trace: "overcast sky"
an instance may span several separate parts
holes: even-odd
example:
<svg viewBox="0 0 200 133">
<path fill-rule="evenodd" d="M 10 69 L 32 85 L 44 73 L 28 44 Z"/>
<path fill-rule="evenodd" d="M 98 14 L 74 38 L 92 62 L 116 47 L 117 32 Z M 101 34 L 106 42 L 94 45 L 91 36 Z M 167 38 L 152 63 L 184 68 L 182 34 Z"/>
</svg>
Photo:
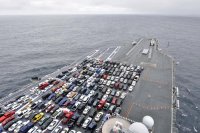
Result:
<svg viewBox="0 0 200 133">
<path fill-rule="evenodd" d="M 200 0 L 0 0 L 0 15 L 15 14 L 154 14 L 175 15 L 189 15 L 200 16 Z"/>
</svg>

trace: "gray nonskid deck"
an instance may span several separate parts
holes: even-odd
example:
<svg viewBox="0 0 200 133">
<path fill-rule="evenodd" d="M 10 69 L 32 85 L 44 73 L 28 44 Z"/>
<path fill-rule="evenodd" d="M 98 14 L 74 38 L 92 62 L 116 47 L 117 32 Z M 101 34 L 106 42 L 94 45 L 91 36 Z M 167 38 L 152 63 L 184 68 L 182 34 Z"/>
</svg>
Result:
<svg viewBox="0 0 200 133">
<path fill-rule="evenodd" d="M 155 122 L 154 131 L 156 133 L 167 133 L 171 132 L 172 128 L 172 97 L 173 75 L 173 62 L 171 58 L 163 54 L 155 48 L 156 46 L 149 47 L 150 39 L 141 39 L 136 46 L 127 45 L 96 50 L 90 53 L 76 61 L 70 65 L 62 68 L 57 71 L 42 78 L 41 82 L 51 77 L 55 78 L 61 72 L 68 69 L 68 67 L 72 67 L 81 62 L 85 58 L 93 58 L 105 60 L 111 60 L 124 63 L 136 65 L 143 65 L 144 69 L 139 81 L 136 85 L 134 91 L 128 94 L 124 101 L 122 105 L 122 111 L 121 115 L 124 117 L 127 117 L 135 121 L 142 121 L 143 116 L 148 115 L 152 116 Z M 1 100 L 1 105 L 10 100 L 12 100 L 19 95 L 24 94 L 30 93 L 24 90 L 29 89 L 39 84 L 38 83 L 31 84 L 25 88 Z M 141 52 L 144 48 L 150 49 L 151 47 L 152 51 L 151 56 L 147 55 L 142 55 Z M 34 100 L 37 100 L 42 97 L 40 96 Z"/>
</svg>

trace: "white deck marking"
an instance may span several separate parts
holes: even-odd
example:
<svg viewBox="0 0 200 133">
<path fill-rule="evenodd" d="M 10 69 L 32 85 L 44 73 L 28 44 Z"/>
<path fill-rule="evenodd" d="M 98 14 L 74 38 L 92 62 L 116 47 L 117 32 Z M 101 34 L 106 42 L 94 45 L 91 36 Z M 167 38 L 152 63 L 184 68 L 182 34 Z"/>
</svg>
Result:
<svg viewBox="0 0 200 133">
<path fill-rule="evenodd" d="M 100 54 L 97 58 L 98 59 L 99 59 L 111 48 L 108 48 Z"/>
<path fill-rule="evenodd" d="M 121 47 L 122 46 L 117 46 L 113 51 L 108 57 L 106 60 L 106 61 L 110 61 L 114 55 L 118 52 Z"/>
<path fill-rule="evenodd" d="M 135 46 L 139 46 L 137 45 L 144 39 L 140 39 L 134 47 L 133 45 L 133 48 L 129 50 L 127 54 L 126 53 L 127 56 L 137 47 Z"/>
<path fill-rule="evenodd" d="M 99 52 L 99 50 L 95 50 L 92 54 L 87 56 L 87 58 L 91 58 L 92 57 L 98 52 Z"/>
</svg>

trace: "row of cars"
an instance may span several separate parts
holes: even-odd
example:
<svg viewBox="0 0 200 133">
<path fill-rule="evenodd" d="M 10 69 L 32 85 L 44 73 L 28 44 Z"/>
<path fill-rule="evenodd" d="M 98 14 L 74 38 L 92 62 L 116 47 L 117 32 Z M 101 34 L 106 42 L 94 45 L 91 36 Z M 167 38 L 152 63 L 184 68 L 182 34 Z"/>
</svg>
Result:
<svg viewBox="0 0 200 133">
<path fill-rule="evenodd" d="M 134 87 L 139 78 L 141 72 L 144 68 L 137 66 L 129 66 L 114 62 L 106 62 L 95 60 L 84 60 L 81 64 L 73 68 L 64 71 L 55 78 L 41 83 L 31 91 L 38 94 L 42 94 L 42 96 L 24 106 L 16 113 L 18 121 L 13 121 L 17 118 L 10 119 L 10 127 L 3 129 L 10 131 L 17 131 L 21 133 L 44 132 L 54 132 L 63 133 L 68 132 L 75 133 L 77 129 L 81 131 L 83 130 L 94 131 L 98 127 L 102 120 L 105 121 L 107 118 L 107 114 L 114 113 L 120 114 L 121 110 L 121 105 L 128 92 L 126 90 L 133 91 L 129 88 Z M 29 96 L 24 96 L 20 99 L 22 99 Z M 24 122 L 28 121 L 28 122 L 22 125 Z M 23 120 L 23 122 L 18 122 Z"/>
</svg>

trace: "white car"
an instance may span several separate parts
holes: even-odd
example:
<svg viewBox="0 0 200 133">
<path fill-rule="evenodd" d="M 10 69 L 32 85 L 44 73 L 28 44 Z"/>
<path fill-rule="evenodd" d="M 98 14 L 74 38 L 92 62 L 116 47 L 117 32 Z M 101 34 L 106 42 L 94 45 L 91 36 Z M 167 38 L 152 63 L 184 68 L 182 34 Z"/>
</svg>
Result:
<svg viewBox="0 0 200 133">
<path fill-rule="evenodd" d="M 14 133 L 18 133 L 20 129 L 24 124 L 22 122 L 20 125 L 19 123 L 15 129 L 14 128 Z"/>
<path fill-rule="evenodd" d="M 108 80 L 104 80 L 103 85 L 106 85 L 107 81 Z"/>
<path fill-rule="evenodd" d="M 87 127 L 90 123 L 92 120 L 91 116 L 90 118 L 89 116 L 84 122 L 82 126 L 83 128 L 87 128 Z"/>
<path fill-rule="evenodd" d="M 29 133 L 33 133 L 39 128 L 36 126 L 32 127 L 28 132 Z"/>
<path fill-rule="evenodd" d="M 111 93 L 111 89 L 109 88 L 106 92 L 107 96 L 108 95 Z"/>
<path fill-rule="evenodd" d="M 121 91 L 117 91 L 115 95 L 117 97 L 119 97 L 121 93 Z"/>
<path fill-rule="evenodd" d="M 110 86 L 111 82 L 109 79 L 106 85 L 109 86 Z"/>
<path fill-rule="evenodd" d="M 136 82 L 137 81 L 132 81 L 132 86 L 134 86 L 135 88 Z"/>
<path fill-rule="evenodd" d="M 16 128 L 18 124 L 16 123 L 15 123 L 10 127 L 9 126 L 8 131 L 11 132 Z"/>
<path fill-rule="evenodd" d="M 75 130 L 71 130 L 71 131 L 68 132 L 70 133 L 76 133 L 76 131 Z"/>
<path fill-rule="evenodd" d="M 83 100 L 83 103 L 87 103 L 88 99 L 89 101 L 90 96 L 85 96 Z"/>
<path fill-rule="evenodd" d="M 81 95 L 79 99 L 79 101 L 83 101 L 83 100 L 85 96 L 86 95 Z"/>
<path fill-rule="evenodd" d="M 91 90 L 89 94 L 89 96 L 93 96 L 95 92 L 94 90 Z"/>
<path fill-rule="evenodd" d="M 99 113 L 95 116 L 94 120 L 95 118 L 95 121 L 98 121 L 96 122 L 100 121 L 100 120 L 103 116 L 104 113 L 102 112 L 97 112 Z"/>
<path fill-rule="evenodd" d="M 122 99 L 124 99 L 126 97 L 127 93 L 125 92 L 123 92 L 120 97 Z"/>
<path fill-rule="evenodd" d="M 87 107 L 83 110 L 83 114 L 85 114 L 85 115 L 90 111 L 91 107 L 89 106 L 85 106 Z"/>
<path fill-rule="evenodd" d="M 53 133 L 57 133 L 58 131 L 58 133 L 62 131 L 63 127 L 62 126 L 58 126 L 54 129 Z"/>
<path fill-rule="evenodd" d="M 112 80 L 112 82 L 115 78 L 115 76 L 112 76 L 110 80 Z"/>
<path fill-rule="evenodd" d="M 34 131 L 34 133 L 42 133 L 42 130 L 40 129 L 36 129 L 38 130 Z"/>
<path fill-rule="evenodd" d="M 52 131 L 58 123 L 60 121 L 56 119 L 54 119 L 47 128 L 48 130 Z"/>
<path fill-rule="evenodd" d="M 133 91 L 134 87 L 131 85 L 128 90 L 131 92 Z"/>
<path fill-rule="evenodd" d="M 115 77 L 115 82 L 119 81 L 119 77 L 117 77 L 119 76 Z"/>
<path fill-rule="evenodd" d="M 60 132 L 62 133 L 68 133 L 69 129 L 68 127 L 67 127 L 63 129 L 64 130 Z"/>
<path fill-rule="evenodd" d="M 108 95 L 106 93 L 102 98 L 102 100 L 106 100 L 108 97 Z"/>
<path fill-rule="evenodd" d="M 124 79 L 124 84 L 126 84 L 128 80 L 126 79 Z"/>
<path fill-rule="evenodd" d="M 123 82 L 124 80 L 124 78 L 120 78 L 120 82 Z"/>
</svg>

